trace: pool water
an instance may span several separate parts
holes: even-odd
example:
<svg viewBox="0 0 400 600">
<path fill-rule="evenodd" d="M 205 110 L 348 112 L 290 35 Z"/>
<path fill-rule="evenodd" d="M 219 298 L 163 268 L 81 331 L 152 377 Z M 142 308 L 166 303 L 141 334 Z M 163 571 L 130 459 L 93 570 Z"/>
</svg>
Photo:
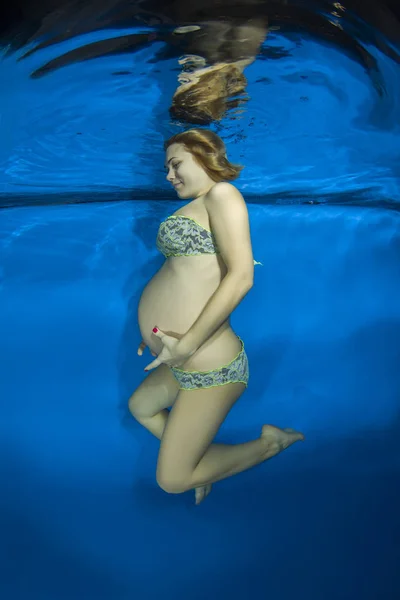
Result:
<svg viewBox="0 0 400 600">
<path fill-rule="evenodd" d="M 73 47 L 129 31 L 104 29 L 77 36 L 16 61 L 28 48 L 3 53 L 0 76 L 10 84 L 1 96 L 0 189 L 0 396 L 3 416 L 0 420 L 0 515 L 1 597 L 8 600 L 112 600 L 166 598 L 303 598 L 309 600 L 398 599 L 400 591 L 399 559 L 400 387 L 400 294 L 399 133 L 398 114 L 399 62 L 371 43 L 363 42 L 378 66 L 373 78 L 350 54 L 309 34 L 273 30 L 247 73 L 249 98 L 244 112 L 211 126 L 226 142 L 229 156 L 247 166 L 237 183 L 248 203 L 254 257 L 263 264 L 256 267 L 254 286 L 232 315 L 232 326 L 245 343 L 250 365 L 250 385 L 223 425 L 216 440 L 236 444 L 256 438 L 265 422 L 300 429 L 307 438 L 275 459 L 214 485 L 210 496 L 196 508 L 193 492 L 169 496 L 156 485 L 155 470 L 159 442 L 131 418 L 126 404 L 152 355 L 138 356 L 137 304 L 143 287 L 163 262 L 154 245 L 159 221 L 181 205 L 169 191 L 163 173 L 162 139 L 189 125 L 169 120 L 167 90 L 172 90 L 176 58 L 150 62 L 163 45 L 158 41 L 134 53 L 116 54 L 63 66 L 40 77 L 30 77 L 34 70 Z M 110 74 L 131 69 L 131 76 Z M 372 31 L 360 21 L 360 31 Z"/>
</svg>

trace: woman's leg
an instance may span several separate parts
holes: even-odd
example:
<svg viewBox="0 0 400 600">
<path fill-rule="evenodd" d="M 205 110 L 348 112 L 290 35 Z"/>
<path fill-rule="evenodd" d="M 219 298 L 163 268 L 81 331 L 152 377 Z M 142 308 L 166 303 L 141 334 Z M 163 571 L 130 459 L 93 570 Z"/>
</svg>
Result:
<svg viewBox="0 0 400 600">
<path fill-rule="evenodd" d="M 173 493 L 180 493 L 194 487 L 207 485 L 248 469 L 274 456 L 295 442 L 304 439 L 303 435 L 293 430 L 283 430 L 270 426 L 263 426 L 261 437 L 249 442 L 235 445 L 211 444 L 219 428 L 231 408 L 246 388 L 243 383 L 231 383 L 223 386 L 191 390 L 180 390 L 166 425 L 161 443 L 157 471 L 157 481 L 164 490 Z"/>
<path fill-rule="evenodd" d="M 161 441 L 170 411 L 166 410 L 173 405 L 179 392 L 179 384 L 173 375 L 170 368 L 163 363 L 148 375 L 132 395 L 129 400 L 129 409 L 134 418 L 151 433 Z M 198 486 L 195 490 L 196 504 L 199 504 L 210 492 L 212 486 Z"/>
<path fill-rule="evenodd" d="M 168 417 L 169 413 L 167 409 L 173 405 L 179 392 L 179 385 L 168 366 L 164 364 L 161 364 L 145 378 L 129 399 L 129 409 L 134 418 L 147 429 L 156 437 L 161 440 Z"/>
</svg>

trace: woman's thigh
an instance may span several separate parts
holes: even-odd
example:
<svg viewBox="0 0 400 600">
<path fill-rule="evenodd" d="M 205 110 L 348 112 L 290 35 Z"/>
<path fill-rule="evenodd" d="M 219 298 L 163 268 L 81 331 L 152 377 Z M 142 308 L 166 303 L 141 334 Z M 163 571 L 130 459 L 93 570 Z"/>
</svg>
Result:
<svg viewBox="0 0 400 600">
<path fill-rule="evenodd" d="M 180 390 L 167 422 L 161 442 L 157 468 L 157 479 L 159 483 L 178 483 L 189 478 L 214 439 L 221 425 L 232 407 L 244 392 L 246 386 L 242 383 L 231 383 L 226 385 L 194 390 Z"/>
<path fill-rule="evenodd" d="M 131 396 L 129 400 L 129 409 L 133 416 L 139 419 L 152 417 L 163 409 L 171 407 L 174 403 L 177 397 L 179 390 L 179 384 L 168 366 L 164 364 L 162 364 L 150 372 Z"/>
<path fill-rule="evenodd" d="M 227 345 L 221 353 L 223 357 L 218 359 L 218 354 L 212 344 L 209 345 L 209 363 L 213 367 L 209 370 L 171 369 L 179 383 L 179 392 L 169 417 L 162 437 L 157 469 L 157 479 L 186 478 L 195 468 L 212 442 L 227 414 L 246 388 L 249 377 L 248 361 L 242 340 L 236 334 L 224 336 Z"/>
</svg>

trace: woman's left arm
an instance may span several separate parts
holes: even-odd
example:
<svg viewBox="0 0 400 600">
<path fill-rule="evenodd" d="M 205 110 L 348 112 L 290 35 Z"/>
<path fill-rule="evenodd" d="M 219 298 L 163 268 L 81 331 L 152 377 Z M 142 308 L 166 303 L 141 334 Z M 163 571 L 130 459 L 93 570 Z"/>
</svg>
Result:
<svg viewBox="0 0 400 600">
<path fill-rule="evenodd" d="M 254 263 L 251 244 L 249 220 L 247 207 L 242 195 L 232 184 L 222 182 L 216 184 L 209 193 L 205 203 L 209 214 L 212 231 L 219 250 L 227 269 L 227 273 L 195 322 L 180 340 L 178 345 L 183 352 L 194 353 L 228 318 L 253 285 Z"/>
</svg>

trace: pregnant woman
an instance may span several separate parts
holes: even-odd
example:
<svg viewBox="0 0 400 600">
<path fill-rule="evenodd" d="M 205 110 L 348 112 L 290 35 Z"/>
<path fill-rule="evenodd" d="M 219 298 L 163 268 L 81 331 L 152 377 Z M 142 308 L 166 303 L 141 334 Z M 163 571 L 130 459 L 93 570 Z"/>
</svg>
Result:
<svg viewBox="0 0 400 600">
<path fill-rule="evenodd" d="M 171 183 L 180 199 L 188 202 L 159 225 L 156 247 L 167 259 L 144 289 L 138 307 L 139 325 L 143 340 L 137 352 L 140 356 L 147 345 L 155 358 L 144 370 L 150 372 L 129 400 L 129 408 L 135 419 L 161 440 L 156 475 L 159 486 L 168 493 L 181 493 L 195 488 L 196 504 L 200 503 L 211 490 L 211 484 L 252 467 L 274 456 L 295 442 L 305 438 L 302 434 L 293 430 L 264 425 L 259 438 L 242 444 L 228 445 L 212 442 L 227 414 L 246 389 L 249 376 L 248 362 L 243 343 L 230 326 L 230 315 L 252 287 L 254 266 L 247 208 L 241 193 L 229 182 L 237 178 L 241 168 L 228 162 L 224 142 L 210 130 L 194 129 L 173 136 L 165 143 L 167 180 Z"/>
</svg>

